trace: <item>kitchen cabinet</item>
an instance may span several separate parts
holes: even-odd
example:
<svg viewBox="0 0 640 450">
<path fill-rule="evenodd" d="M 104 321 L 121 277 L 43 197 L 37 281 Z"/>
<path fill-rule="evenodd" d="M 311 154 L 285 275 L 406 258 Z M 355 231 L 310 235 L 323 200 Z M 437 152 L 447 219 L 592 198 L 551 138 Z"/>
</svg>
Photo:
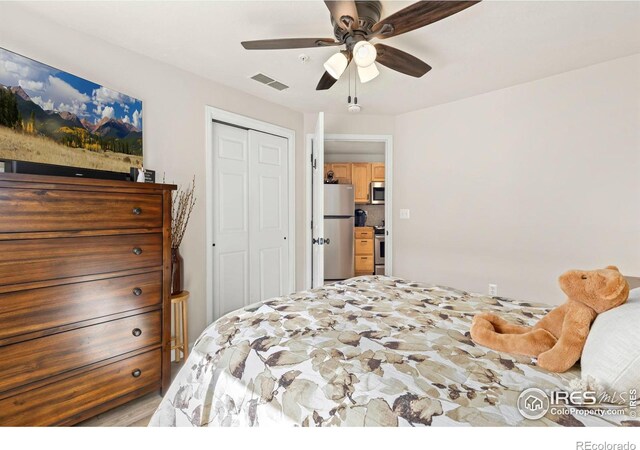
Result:
<svg viewBox="0 0 640 450">
<path fill-rule="evenodd" d="M 355 255 L 355 276 L 370 275 L 374 274 L 374 256 L 372 255 L 365 256 L 361 255 Z"/>
<path fill-rule="evenodd" d="M 355 247 L 355 255 L 368 255 L 373 254 L 374 250 L 373 239 L 368 238 L 366 239 L 355 239 L 354 243 Z"/>
<path fill-rule="evenodd" d="M 327 163 L 324 168 L 325 170 L 325 179 L 327 178 L 327 174 L 331 169 L 334 173 L 334 179 L 337 179 L 339 184 L 351 184 L 351 170 L 352 163 Z"/>
<path fill-rule="evenodd" d="M 370 186 L 372 175 L 371 171 L 372 167 L 372 163 L 351 163 L 351 182 L 354 186 L 354 191 L 355 203 L 369 203 L 370 190 Z"/>
<path fill-rule="evenodd" d="M 354 230 L 354 235 L 356 240 L 359 239 L 373 239 L 374 237 L 374 228 L 365 226 L 366 227 L 355 227 Z M 373 252 L 373 249 L 371 249 L 371 252 Z"/>
<path fill-rule="evenodd" d="M 372 181 L 377 182 L 385 180 L 385 163 L 326 163 L 324 166 L 325 179 L 327 178 L 327 174 L 330 170 L 334 172 L 334 179 L 337 179 L 339 184 L 354 184 L 354 196 L 356 204 L 366 204 L 370 203 L 370 185 Z"/>
<path fill-rule="evenodd" d="M 354 230 L 354 245 L 355 249 L 354 254 L 355 276 L 368 275 L 372 275 L 374 272 L 374 231 L 373 227 L 356 227 Z"/>
<path fill-rule="evenodd" d="M 385 164 L 383 163 L 372 163 L 371 166 L 371 181 L 378 182 L 384 182 L 385 180 Z"/>
<path fill-rule="evenodd" d="M 334 173 L 334 178 L 338 179 L 340 184 L 351 184 L 352 179 L 351 178 L 351 163 L 334 163 L 331 165 Z"/>
</svg>

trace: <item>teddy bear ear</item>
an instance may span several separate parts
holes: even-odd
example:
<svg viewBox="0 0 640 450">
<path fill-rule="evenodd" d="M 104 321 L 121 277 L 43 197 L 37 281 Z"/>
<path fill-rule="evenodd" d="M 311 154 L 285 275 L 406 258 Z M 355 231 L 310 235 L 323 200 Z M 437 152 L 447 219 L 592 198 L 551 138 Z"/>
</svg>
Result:
<svg viewBox="0 0 640 450">
<path fill-rule="evenodd" d="M 628 284 L 624 278 L 621 276 L 610 280 L 600 289 L 599 293 L 604 300 L 613 300 L 624 294 L 625 290 L 628 294 Z"/>
<path fill-rule="evenodd" d="M 618 271 L 619 273 L 619 271 L 618 267 L 617 267 L 613 265 L 610 265 L 606 267 L 606 269 Z"/>
</svg>

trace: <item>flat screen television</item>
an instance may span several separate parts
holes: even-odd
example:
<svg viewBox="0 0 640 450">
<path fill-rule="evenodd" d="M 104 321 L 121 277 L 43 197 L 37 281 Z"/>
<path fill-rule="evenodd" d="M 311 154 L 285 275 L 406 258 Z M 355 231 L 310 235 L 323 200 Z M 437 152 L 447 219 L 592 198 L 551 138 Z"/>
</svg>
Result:
<svg viewBox="0 0 640 450">
<path fill-rule="evenodd" d="M 92 171 L 103 171 L 129 174 L 131 167 L 138 167 L 143 160 L 142 101 L 138 99 L 4 49 L 0 47 L 0 159 L 88 169 Z"/>
</svg>

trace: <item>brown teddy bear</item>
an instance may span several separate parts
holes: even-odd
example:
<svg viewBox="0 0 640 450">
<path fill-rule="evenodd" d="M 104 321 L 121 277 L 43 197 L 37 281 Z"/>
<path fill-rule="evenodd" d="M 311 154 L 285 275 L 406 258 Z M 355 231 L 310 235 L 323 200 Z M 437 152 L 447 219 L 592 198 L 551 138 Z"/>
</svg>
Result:
<svg viewBox="0 0 640 450">
<path fill-rule="evenodd" d="M 559 285 L 568 298 L 564 304 L 552 310 L 532 327 L 514 325 L 491 313 L 482 313 L 474 317 L 471 329 L 472 339 L 477 343 L 499 351 L 537 357 L 537 366 L 553 372 L 564 372 L 571 368 L 580 358 L 592 323 L 597 315 L 620 305 L 628 299 L 629 285 L 624 277 L 614 265 L 603 269 L 590 271 L 570 270 L 559 277 Z"/>
</svg>

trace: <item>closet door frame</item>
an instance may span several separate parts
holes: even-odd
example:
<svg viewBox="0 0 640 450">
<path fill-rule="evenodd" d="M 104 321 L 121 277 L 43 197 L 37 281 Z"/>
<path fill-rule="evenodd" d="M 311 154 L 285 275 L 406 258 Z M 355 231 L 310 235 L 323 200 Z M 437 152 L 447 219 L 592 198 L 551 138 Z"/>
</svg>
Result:
<svg viewBox="0 0 640 450">
<path fill-rule="evenodd" d="M 210 106 L 205 106 L 205 153 L 206 157 L 205 172 L 206 235 L 206 292 L 206 311 L 208 324 L 220 317 L 219 304 L 214 306 L 213 299 L 213 246 L 214 242 L 213 225 L 213 156 L 212 152 L 213 144 L 213 121 L 243 128 L 250 129 L 282 137 L 287 139 L 288 190 L 288 288 L 288 292 L 295 292 L 296 280 L 296 265 L 295 254 L 296 250 L 295 203 L 295 145 L 296 135 L 294 130 L 282 127 Z"/>
</svg>

